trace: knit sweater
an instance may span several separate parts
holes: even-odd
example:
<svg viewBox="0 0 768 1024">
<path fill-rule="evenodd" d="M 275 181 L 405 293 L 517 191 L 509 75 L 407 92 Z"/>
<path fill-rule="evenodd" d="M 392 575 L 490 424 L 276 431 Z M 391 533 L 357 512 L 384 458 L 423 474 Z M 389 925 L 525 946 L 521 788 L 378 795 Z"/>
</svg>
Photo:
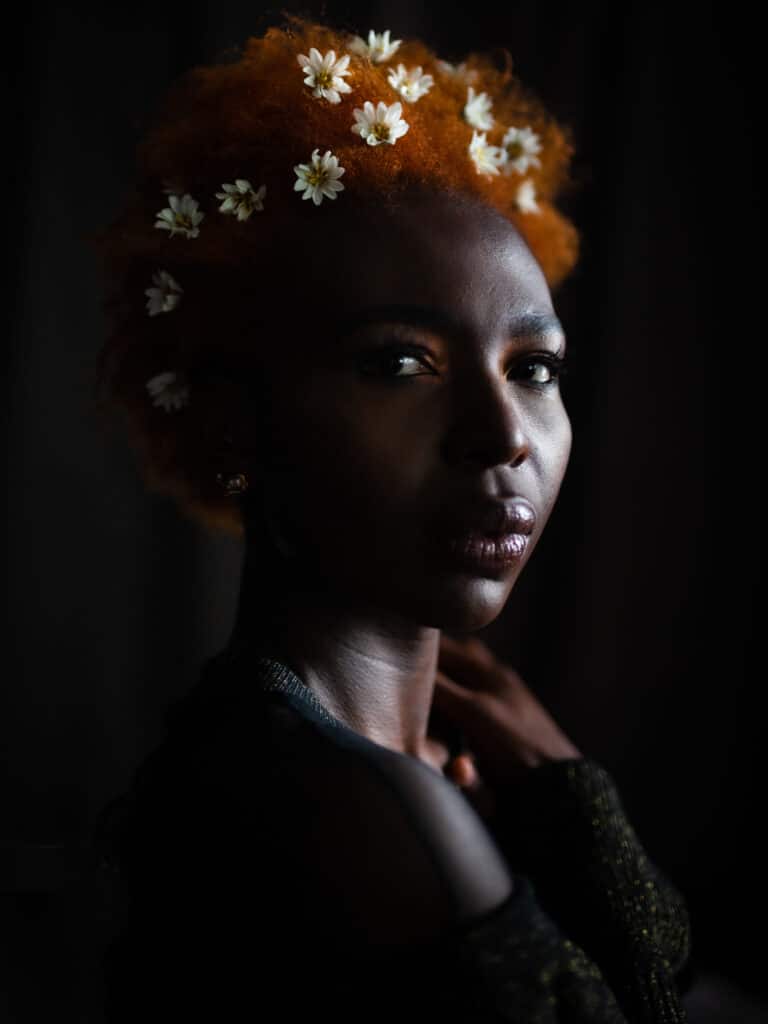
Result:
<svg viewBox="0 0 768 1024">
<path fill-rule="evenodd" d="M 97 839 L 122 893 L 121 927 L 104 960 L 108 1024 L 136 1021 L 262 1019 L 267 1007 L 284 1021 L 303 1021 L 309 1012 L 341 1021 L 421 1021 L 426 1014 L 447 1024 L 677 1024 L 688 1021 L 680 997 L 691 985 L 689 916 L 681 893 L 646 854 L 626 816 L 615 782 L 603 765 L 588 757 L 542 764 L 496 799 L 495 817 L 482 823 L 513 875 L 512 893 L 498 905 L 469 918 L 448 918 L 438 934 L 398 933 L 398 921 L 419 917 L 418 908 L 442 904 L 441 872 L 446 850 L 433 848 L 435 831 L 428 831 L 430 779 L 420 805 L 410 797 L 421 778 L 412 761 L 439 786 L 459 787 L 406 755 L 385 749 L 341 723 L 288 665 L 266 654 L 242 664 L 226 649 L 208 661 L 195 688 L 168 711 L 166 739 L 138 770 L 131 789 L 105 812 Z"/>
</svg>

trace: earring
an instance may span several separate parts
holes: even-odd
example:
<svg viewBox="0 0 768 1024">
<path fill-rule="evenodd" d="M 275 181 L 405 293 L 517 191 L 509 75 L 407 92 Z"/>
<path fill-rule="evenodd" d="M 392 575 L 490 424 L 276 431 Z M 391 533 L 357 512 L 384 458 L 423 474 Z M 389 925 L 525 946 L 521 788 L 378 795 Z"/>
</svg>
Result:
<svg viewBox="0 0 768 1024">
<path fill-rule="evenodd" d="M 245 473 L 240 472 L 235 474 L 228 474 L 216 473 L 216 480 L 228 496 L 241 494 L 248 489 L 248 479 Z"/>
<path fill-rule="evenodd" d="M 249 484 L 247 476 L 244 472 L 238 472 L 233 474 L 220 472 L 216 474 L 216 479 L 218 483 L 224 490 L 227 496 L 239 495 L 247 490 Z M 233 438 L 231 432 L 225 432 L 223 435 L 224 442 L 223 447 L 227 453 L 231 452 L 234 446 Z"/>
<path fill-rule="evenodd" d="M 263 507 L 263 515 L 272 540 L 274 544 L 285 558 L 295 558 L 298 553 L 296 547 L 285 535 L 270 506 L 267 502 Z M 219 472 L 216 476 L 217 481 L 228 496 L 241 494 L 248 489 L 249 483 L 246 473 L 242 472 L 231 474 Z M 232 434 L 228 432 L 223 434 L 224 443 L 223 448 L 230 455 L 234 447 Z"/>
</svg>

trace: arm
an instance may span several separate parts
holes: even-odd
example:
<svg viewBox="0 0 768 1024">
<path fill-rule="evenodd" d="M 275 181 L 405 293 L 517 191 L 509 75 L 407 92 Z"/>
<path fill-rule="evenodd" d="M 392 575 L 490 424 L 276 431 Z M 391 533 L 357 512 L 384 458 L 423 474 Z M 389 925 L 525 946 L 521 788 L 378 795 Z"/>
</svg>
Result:
<svg viewBox="0 0 768 1024">
<path fill-rule="evenodd" d="M 604 966 L 606 973 L 617 984 L 631 980 L 635 958 L 646 956 L 676 977 L 689 963 L 691 939 L 688 909 L 680 892 L 647 855 L 625 813 L 618 789 L 607 770 L 593 759 L 584 758 L 547 762 L 531 770 L 526 780 L 510 790 L 497 804 L 494 819 L 488 823 L 511 864 L 534 878 L 542 903 L 551 909 L 573 937 Z"/>
<path fill-rule="evenodd" d="M 601 966 L 618 994 L 625 990 L 629 1006 L 644 998 L 636 986 L 639 970 L 655 985 L 665 972 L 676 990 L 676 976 L 688 962 L 690 953 L 690 924 L 683 897 L 648 858 L 625 814 L 615 784 L 602 766 L 582 756 L 514 670 L 500 662 L 477 638 L 463 643 L 444 637 L 440 653 L 441 666 L 452 675 L 437 672 L 435 697 L 438 708 L 461 727 L 478 765 L 466 795 L 479 807 L 512 868 L 531 877 L 543 906 Z"/>
</svg>

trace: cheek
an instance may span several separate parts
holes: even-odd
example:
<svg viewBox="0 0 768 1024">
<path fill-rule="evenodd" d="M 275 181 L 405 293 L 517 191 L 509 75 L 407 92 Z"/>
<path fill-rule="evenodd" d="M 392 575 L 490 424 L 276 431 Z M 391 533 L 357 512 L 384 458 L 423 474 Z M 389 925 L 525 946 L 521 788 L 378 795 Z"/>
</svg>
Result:
<svg viewBox="0 0 768 1024">
<path fill-rule="evenodd" d="M 297 469 L 308 469 L 310 478 L 333 479 L 344 492 L 380 491 L 385 495 L 401 483 L 406 490 L 422 477 L 433 447 L 434 411 L 415 401 L 413 392 L 364 387 L 352 377 L 348 382 L 338 373 L 325 374 L 321 372 L 313 375 L 298 404 L 294 402 L 293 409 L 282 430 L 288 449 L 294 453 Z"/>
<path fill-rule="evenodd" d="M 428 479 L 432 447 L 424 431 L 414 432 L 388 409 L 385 414 L 372 404 L 354 409 L 339 403 L 329 416 L 327 398 L 322 410 L 314 410 L 310 404 L 294 412 L 280 428 L 281 469 L 274 482 L 293 520 L 318 543 L 330 538 L 371 537 L 372 531 L 380 537 L 396 534 L 401 526 L 406 528 L 423 493 L 424 481 Z"/>
<path fill-rule="evenodd" d="M 564 406 L 561 406 L 561 411 L 552 430 L 551 439 L 551 458 L 554 474 L 563 476 L 568 463 L 572 445 L 572 429 L 570 420 Z"/>
<path fill-rule="evenodd" d="M 568 466 L 572 444 L 572 430 L 570 420 L 563 405 L 559 403 L 557 408 L 539 426 L 537 433 L 539 440 L 537 444 L 537 460 L 542 497 L 545 505 L 549 511 L 557 496 Z"/>
</svg>

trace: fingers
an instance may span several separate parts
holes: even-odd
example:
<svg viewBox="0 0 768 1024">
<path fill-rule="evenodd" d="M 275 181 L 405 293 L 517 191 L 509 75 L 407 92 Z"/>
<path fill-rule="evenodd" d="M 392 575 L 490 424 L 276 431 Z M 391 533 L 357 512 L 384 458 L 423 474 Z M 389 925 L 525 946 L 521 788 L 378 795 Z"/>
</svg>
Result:
<svg viewBox="0 0 768 1024">
<path fill-rule="evenodd" d="M 490 679 L 490 674 L 493 670 L 494 659 L 492 653 L 481 641 L 473 637 L 459 641 L 442 633 L 438 657 L 438 665 L 467 687 L 473 689 L 485 689 Z"/>
<path fill-rule="evenodd" d="M 476 789 L 480 783 L 480 778 L 475 765 L 472 755 L 468 753 L 462 753 L 453 758 L 449 767 L 450 775 L 452 779 L 457 785 L 466 790 Z"/>
<path fill-rule="evenodd" d="M 435 685 L 433 691 L 434 703 L 437 705 L 441 703 L 450 707 L 458 703 L 466 703 L 468 696 L 468 688 L 450 678 L 438 669 L 435 674 Z"/>
<path fill-rule="evenodd" d="M 449 721 L 467 731 L 467 738 L 471 739 L 470 735 L 478 714 L 476 691 L 450 678 L 437 669 L 435 676 L 435 682 L 432 695 L 432 704 L 438 713 L 442 714 Z"/>
</svg>

